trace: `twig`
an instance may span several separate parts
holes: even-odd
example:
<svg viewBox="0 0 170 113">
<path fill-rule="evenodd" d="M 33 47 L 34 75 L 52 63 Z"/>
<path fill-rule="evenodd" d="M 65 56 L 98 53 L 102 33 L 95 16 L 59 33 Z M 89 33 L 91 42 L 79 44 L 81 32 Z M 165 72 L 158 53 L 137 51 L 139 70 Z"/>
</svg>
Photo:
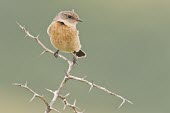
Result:
<svg viewBox="0 0 170 113">
<path fill-rule="evenodd" d="M 29 91 L 33 94 L 33 96 L 30 101 L 31 103 L 35 98 L 36 97 L 40 99 L 45 103 L 47 111 L 48 110 L 49 111 L 53 110 L 60 113 L 59 111 L 51 107 L 47 101 L 44 97 L 45 96 L 42 96 L 38 94 L 30 88 L 27 86 L 27 82 L 26 81 L 25 85 L 20 84 L 16 83 L 13 84 L 13 85 L 22 87 L 23 88 Z"/>
<path fill-rule="evenodd" d="M 76 99 L 73 104 L 71 104 L 67 101 L 66 97 L 70 96 L 69 95 L 69 93 L 65 96 L 59 95 L 59 97 L 62 101 L 64 104 L 64 105 L 63 109 L 64 111 L 67 106 L 71 108 L 72 108 L 75 113 L 81 113 L 79 112 L 80 110 L 81 109 L 76 106 Z"/>
<path fill-rule="evenodd" d="M 133 104 L 132 102 L 125 98 L 117 94 L 112 92 L 105 88 L 93 83 L 94 82 L 90 82 L 85 79 L 86 77 L 86 76 L 82 78 L 77 77 L 70 74 L 71 71 L 74 65 L 74 63 L 62 55 L 60 54 L 57 55 L 68 63 L 68 68 L 64 77 L 61 83 L 58 88 L 54 91 L 47 89 L 50 92 L 54 94 L 54 95 L 52 99 L 49 103 L 46 101 L 44 97 L 34 92 L 33 90 L 28 87 L 27 88 L 27 83 L 24 85 L 16 83 L 13 85 L 16 85 L 26 89 L 33 93 L 33 99 L 32 97 L 31 101 L 36 97 L 40 98 L 45 103 L 46 107 L 46 109 L 44 113 L 48 113 L 52 110 L 59 112 L 59 111 L 53 108 L 53 106 L 55 102 L 59 97 L 64 104 L 64 110 L 67 106 L 71 108 L 72 108 L 75 113 L 83 113 L 85 111 L 81 112 L 80 111 L 80 110 L 76 105 L 76 99 L 73 104 L 71 104 L 67 101 L 66 97 L 69 95 L 63 96 L 60 94 L 65 85 L 67 81 L 72 79 L 78 81 L 85 83 L 89 85 L 90 85 L 89 93 L 91 91 L 93 87 L 95 87 L 109 94 L 117 97 L 121 99 L 122 101 L 118 108 L 119 108 L 126 102 Z M 25 27 L 21 26 L 17 21 L 17 23 L 22 30 L 26 33 L 26 36 L 24 37 L 29 37 L 33 39 L 44 49 L 43 52 L 39 55 L 41 55 L 47 52 L 49 53 L 54 54 L 54 52 L 46 47 L 39 39 L 39 34 L 38 36 L 34 36 L 29 33 L 30 32 L 26 30 Z"/>
<path fill-rule="evenodd" d="M 25 37 L 29 37 L 35 40 L 44 50 L 43 51 L 40 55 L 44 54 L 46 52 L 50 52 L 48 53 L 54 54 L 54 52 L 46 47 L 38 38 L 39 36 L 40 35 L 34 36 L 29 33 L 30 32 L 26 30 L 25 27 L 21 26 L 18 22 L 16 22 L 21 29 L 26 33 Z M 68 62 L 70 62 L 68 61 L 72 62 L 69 60 L 65 57 L 60 54 L 58 54 L 58 58 L 59 57 Z"/>
<path fill-rule="evenodd" d="M 81 78 L 74 76 L 70 75 L 69 78 L 74 80 L 82 82 L 87 84 L 90 85 L 89 93 L 91 91 L 93 87 L 97 87 L 96 88 L 101 90 L 109 94 L 117 97 L 121 99 L 122 99 L 122 103 L 120 104 L 118 108 L 119 108 L 126 102 L 131 103 L 129 104 L 133 104 L 131 101 L 117 94 L 112 92 L 105 88 L 93 83 L 94 82 L 90 82 L 84 79 L 85 78 Z"/>
</svg>

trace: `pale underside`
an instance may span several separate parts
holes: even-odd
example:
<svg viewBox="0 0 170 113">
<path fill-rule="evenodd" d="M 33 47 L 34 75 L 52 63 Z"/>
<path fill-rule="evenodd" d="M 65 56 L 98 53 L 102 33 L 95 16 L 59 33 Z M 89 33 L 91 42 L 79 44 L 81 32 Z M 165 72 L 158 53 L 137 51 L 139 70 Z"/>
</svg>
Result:
<svg viewBox="0 0 170 113">
<path fill-rule="evenodd" d="M 77 29 L 73 27 L 69 27 L 66 25 L 56 21 L 53 21 L 48 28 L 48 30 L 47 31 L 50 37 L 50 40 L 53 46 L 59 50 L 63 51 L 64 52 L 72 52 L 76 51 L 76 52 L 80 50 L 81 46 L 79 38 Z"/>
</svg>

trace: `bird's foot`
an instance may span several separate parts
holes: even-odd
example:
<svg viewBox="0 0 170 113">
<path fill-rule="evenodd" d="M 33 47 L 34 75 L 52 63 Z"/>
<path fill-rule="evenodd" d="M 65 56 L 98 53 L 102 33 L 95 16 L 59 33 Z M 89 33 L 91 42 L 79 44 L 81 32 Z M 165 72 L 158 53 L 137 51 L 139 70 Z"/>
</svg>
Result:
<svg viewBox="0 0 170 113">
<path fill-rule="evenodd" d="M 77 64 L 78 65 L 76 56 L 73 56 L 73 64 Z"/>
<path fill-rule="evenodd" d="M 54 55 L 57 59 L 58 57 L 59 50 L 57 50 L 54 54 Z"/>
</svg>

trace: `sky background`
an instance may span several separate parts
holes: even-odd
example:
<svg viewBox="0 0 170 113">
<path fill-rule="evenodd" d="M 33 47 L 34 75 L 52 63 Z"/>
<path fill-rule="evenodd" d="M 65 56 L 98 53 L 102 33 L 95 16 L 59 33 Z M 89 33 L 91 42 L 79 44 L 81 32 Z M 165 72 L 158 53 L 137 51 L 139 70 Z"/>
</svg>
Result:
<svg viewBox="0 0 170 113">
<path fill-rule="evenodd" d="M 121 101 L 119 98 L 111 96 L 106 93 L 94 88 L 90 93 L 88 93 L 89 87 L 85 84 L 79 82 L 71 81 L 68 82 L 62 93 L 63 94 L 71 93 L 68 99 L 72 104 L 76 98 L 78 107 L 87 111 L 85 113 L 170 113 L 170 75 L 170 4 L 170 0 L 91 0 L 89 1 L 77 0 L 14 0 L 0 0 L 0 54 L 0 104 L 1 112 L 10 113 L 43 113 L 45 108 L 44 104 L 39 99 L 35 99 L 31 104 L 29 101 L 32 96 L 30 93 L 23 89 L 13 86 L 12 83 L 23 83 L 28 82 L 28 86 L 40 94 L 43 94 L 50 101 L 53 95 L 46 91 L 45 88 L 54 89 L 58 88 L 59 85 L 64 76 L 64 72 L 67 68 L 67 63 L 60 58 L 56 59 L 50 54 L 45 54 L 40 57 L 39 54 L 44 50 L 30 38 L 24 38 L 25 35 L 17 25 L 16 21 L 20 22 L 23 25 L 35 36 L 40 35 L 39 39 L 49 48 L 55 51 L 49 40 L 46 30 L 49 25 L 57 13 L 64 10 L 70 10 L 74 9 L 76 13 L 81 17 L 84 22 L 78 24 L 77 28 L 80 30 L 80 38 L 82 45 L 82 49 L 86 52 L 87 57 L 79 60 L 77 65 L 73 69 L 72 74 L 81 77 L 87 75 L 88 80 L 105 87 L 118 94 L 132 101 L 134 104 L 125 103 L 121 109 L 117 109 Z M 74 113 L 69 108 L 64 111 L 62 111 L 63 104 L 59 101 L 57 101 L 54 107 L 65 113 Z M 67 57 L 71 59 L 71 55 L 60 53 Z"/>
</svg>

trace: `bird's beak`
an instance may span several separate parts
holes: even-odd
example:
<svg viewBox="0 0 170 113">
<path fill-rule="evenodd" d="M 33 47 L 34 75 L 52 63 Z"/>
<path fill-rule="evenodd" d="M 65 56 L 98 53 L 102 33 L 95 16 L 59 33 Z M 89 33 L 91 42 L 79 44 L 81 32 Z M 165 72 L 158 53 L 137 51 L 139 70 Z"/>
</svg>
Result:
<svg viewBox="0 0 170 113">
<path fill-rule="evenodd" d="M 80 22 L 84 22 L 82 20 L 78 18 L 76 21 Z"/>
</svg>

